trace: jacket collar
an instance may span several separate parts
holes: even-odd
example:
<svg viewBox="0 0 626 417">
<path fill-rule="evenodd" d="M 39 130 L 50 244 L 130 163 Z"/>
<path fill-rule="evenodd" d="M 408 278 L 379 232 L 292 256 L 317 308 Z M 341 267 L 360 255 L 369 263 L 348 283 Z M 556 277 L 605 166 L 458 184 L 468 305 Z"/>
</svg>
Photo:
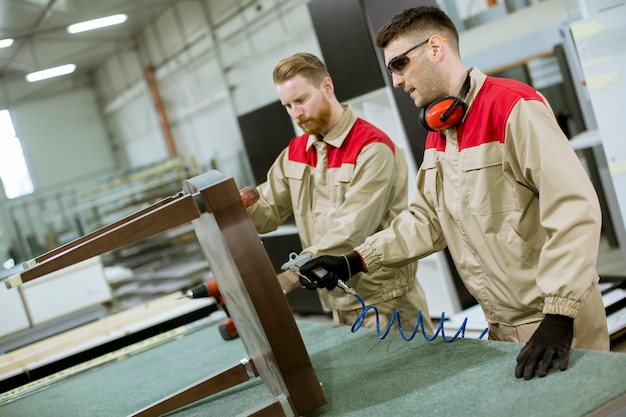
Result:
<svg viewBox="0 0 626 417">
<path fill-rule="evenodd" d="M 471 67 L 469 72 L 471 80 L 470 89 L 466 97 L 465 101 L 467 105 L 468 109 L 485 82 L 487 76 L 481 71 L 475 67 Z"/>
</svg>

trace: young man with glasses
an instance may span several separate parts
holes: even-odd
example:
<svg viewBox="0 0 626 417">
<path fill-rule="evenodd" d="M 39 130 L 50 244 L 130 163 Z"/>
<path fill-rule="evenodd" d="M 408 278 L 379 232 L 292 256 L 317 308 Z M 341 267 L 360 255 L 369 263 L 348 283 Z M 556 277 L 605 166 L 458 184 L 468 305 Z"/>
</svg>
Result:
<svg viewBox="0 0 626 417">
<path fill-rule="evenodd" d="M 558 360 L 561 371 L 567 368 L 570 346 L 609 351 L 607 324 L 595 267 L 601 230 L 601 213 L 596 193 L 545 98 L 533 88 L 518 81 L 487 76 L 476 68 L 467 69 L 460 59 L 458 34 L 451 20 L 437 7 L 418 7 L 398 13 L 377 33 L 377 46 L 382 48 L 395 88 L 402 88 L 422 110 L 421 119 L 428 129 L 424 155 L 408 210 L 403 211 L 388 228 L 369 237 L 352 252 L 341 257 L 319 257 L 300 268 L 320 286 L 332 285 L 335 279 L 349 280 L 352 272 L 365 270 L 371 273 L 412 262 L 447 246 L 465 285 L 480 304 L 488 322 L 490 339 L 526 343 L 517 358 L 515 377 L 529 379 L 536 373 L 545 377 L 554 359 Z M 310 272 L 320 267 L 330 272 L 321 278 Z M 453 120 L 441 121 L 446 114 Z"/>
<path fill-rule="evenodd" d="M 293 214 L 304 252 L 317 256 L 325 254 L 338 255 L 363 242 L 366 237 L 389 226 L 392 219 L 408 206 L 408 166 L 400 150 L 384 132 L 354 114 L 349 106 L 341 104 L 335 96 L 333 82 L 324 64 L 316 56 L 306 53 L 299 53 L 281 60 L 275 67 L 273 77 L 281 103 L 304 133 L 292 139 L 269 169 L 266 182 L 257 187 L 261 198 L 247 209 L 258 232 L 263 233 L 273 231 Z M 399 310 L 403 329 L 413 329 L 417 322 L 420 310 L 424 317 L 423 326 L 430 335 L 433 331 L 424 293 L 416 278 L 417 262 L 408 262 L 400 268 L 379 271 L 371 274 L 359 273 L 353 278 L 352 285 L 368 305 L 374 305 L 378 308 L 381 329 L 385 330 L 395 310 Z M 362 310 L 359 300 L 338 288 L 319 292 L 337 324 L 352 325 Z M 281 286 L 287 291 L 299 285 L 299 278 L 292 272 L 288 271 L 280 275 Z M 363 327 L 376 327 L 376 314 L 367 314 Z"/>
</svg>

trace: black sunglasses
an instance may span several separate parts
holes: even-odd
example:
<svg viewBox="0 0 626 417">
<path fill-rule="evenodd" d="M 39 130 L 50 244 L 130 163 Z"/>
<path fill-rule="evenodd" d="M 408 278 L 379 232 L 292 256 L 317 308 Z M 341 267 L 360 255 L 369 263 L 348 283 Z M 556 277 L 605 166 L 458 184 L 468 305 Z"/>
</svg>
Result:
<svg viewBox="0 0 626 417">
<path fill-rule="evenodd" d="M 427 43 L 431 39 L 429 38 L 415 45 L 403 53 L 391 59 L 387 64 L 387 68 L 390 73 L 394 73 L 399 75 L 402 71 L 409 63 L 411 59 L 406 55 L 415 49 Z M 448 40 L 445 37 L 441 39 L 445 42 Z"/>
<path fill-rule="evenodd" d="M 405 67 L 410 63 L 410 59 L 407 54 L 419 47 L 427 43 L 430 38 L 429 38 L 415 45 L 407 50 L 403 53 L 391 59 L 387 64 L 387 68 L 390 73 L 400 74 Z"/>
</svg>

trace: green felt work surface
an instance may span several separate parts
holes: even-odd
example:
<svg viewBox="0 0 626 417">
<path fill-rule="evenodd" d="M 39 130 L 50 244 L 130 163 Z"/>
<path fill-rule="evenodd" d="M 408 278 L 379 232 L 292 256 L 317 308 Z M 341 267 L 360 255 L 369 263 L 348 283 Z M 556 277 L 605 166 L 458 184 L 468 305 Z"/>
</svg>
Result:
<svg viewBox="0 0 626 417">
<path fill-rule="evenodd" d="M 305 344 L 329 402 L 307 416 L 568 416 L 585 416 L 626 392 L 626 354 L 580 350 L 572 350 L 569 369 L 564 373 L 554 369 L 545 377 L 527 381 L 514 378 L 515 357 L 521 347 L 515 344 L 468 339 L 458 339 L 450 344 L 442 341 L 427 342 L 419 333 L 412 341 L 407 342 L 396 332 L 379 341 L 375 331 L 364 329 L 352 334 L 349 327 L 339 327 L 326 323 L 298 322 Z M 215 324 L 206 328 L 117 362 L 110 363 L 63 380 L 40 391 L 0 406 L 0 417 L 46 416 L 115 417 L 128 415 L 196 381 L 237 364 L 246 355 L 241 340 L 223 341 Z M 169 416 L 237 416 L 272 398 L 259 377 L 245 383 L 170 413 Z"/>
</svg>

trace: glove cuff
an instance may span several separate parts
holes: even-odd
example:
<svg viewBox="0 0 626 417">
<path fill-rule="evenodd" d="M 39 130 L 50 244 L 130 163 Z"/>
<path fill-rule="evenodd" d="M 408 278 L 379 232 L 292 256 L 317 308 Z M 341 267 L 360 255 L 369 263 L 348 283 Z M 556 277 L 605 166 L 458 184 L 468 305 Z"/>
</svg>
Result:
<svg viewBox="0 0 626 417">
<path fill-rule="evenodd" d="M 345 258 L 347 262 L 352 276 L 356 275 L 356 274 L 365 270 L 364 266 L 363 261 L 359 253 L 354 251 L 346 255 L 345 254 Z"/>
<path fill-rule="evenodd" d="M 546 324 L 551 326 L 562 328 L 572 327 L 574 318 L 567 316 L 552 314 L 546 314 L 543 320 Z"/>
</svg>

